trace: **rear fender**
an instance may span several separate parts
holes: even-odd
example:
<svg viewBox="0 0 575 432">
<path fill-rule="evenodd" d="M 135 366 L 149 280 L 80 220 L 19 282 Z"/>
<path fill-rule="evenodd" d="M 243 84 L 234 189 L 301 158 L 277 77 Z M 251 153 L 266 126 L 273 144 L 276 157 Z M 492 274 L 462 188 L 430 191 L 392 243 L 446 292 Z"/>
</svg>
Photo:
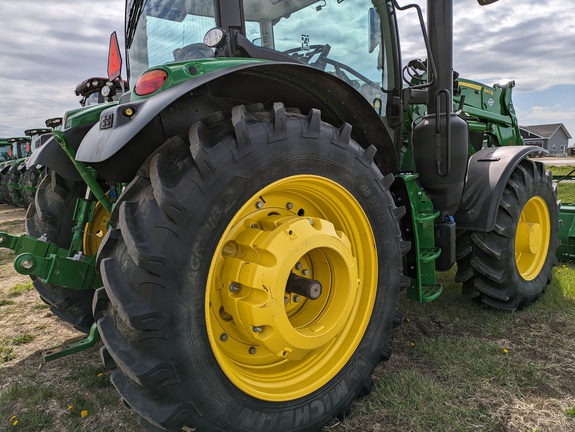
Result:
<svg viewBox="0 0 575 432">
<path fill-rule="evenodd" d="M 397 167 L 397 153 L 390 138 L 388 131 L 370 103 L 353 87 L 334 76 L 306 65 L 290 63 L 255 63 L 251 62 L 198 76 L 145 100 L 127 102 L 103 111 L 98 124 L 94 125 L 86 135 L 77 152 L 77 159 L 92 166 L 108 181 L 130 181 L 144 161 L 166 140 L 178 134 L 186 134 L 192 124 L 217 111 L 228 113 L 235 104 L 264 103 L 267 109 L 274 102 L 282 102 L 288 107 L 297 107 L 305 114 L 312 108 L 322 109 L 322 120 L 339 127 L 346 122 L 352 124 L 352 137 L 365 148 L 373 145 L 377 148 L 376 161 L 384 173 L 395 172 Z"/>
<path fill-rule="evenodd" d="M 34 151 L 27 163 L 27 167 L 38 165 L 42 165 L 55 171 L 61 176 L 69 180 L 77 181 L 82 180 L 82 178 L 70 159 L 53 137 L 50 137 L 41 147 Z M 77 151 L 83 138 L 92 126 L 89 124 L 74 127 L 67 130 L 63 131 L 67 142 L 74 151 Z"/>
<path fill-rule="evenodd" d="M 465 186 L 459 208 L 454 217 L 458 228 L 462 229 L 489 232 L 495 227 L 497 210 L 506 185 L 514 169 L 518 166 L 520 162 L 530 154 L 541 151 L 540 147 L 532 146 L 505 146 L 503 147 L 488 147 L 477 152 L 469 159 Z"/>
</svg>

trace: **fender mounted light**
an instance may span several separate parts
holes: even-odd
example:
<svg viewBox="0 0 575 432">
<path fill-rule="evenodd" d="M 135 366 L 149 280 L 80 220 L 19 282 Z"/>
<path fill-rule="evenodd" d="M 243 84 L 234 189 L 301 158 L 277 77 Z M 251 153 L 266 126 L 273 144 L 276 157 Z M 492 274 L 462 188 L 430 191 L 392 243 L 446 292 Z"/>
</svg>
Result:
<svg viewBox="0 0 575 432">
<path fill-rule="evenodd" d="M 136 94 L 140 96 L 144 96 L 152 93 L 161 88 L 167 79 L 167 72 L 161 69 L 157 69 L 146 72 L 139 77 L 136 83 L 134 90 Z"/>
</svg>

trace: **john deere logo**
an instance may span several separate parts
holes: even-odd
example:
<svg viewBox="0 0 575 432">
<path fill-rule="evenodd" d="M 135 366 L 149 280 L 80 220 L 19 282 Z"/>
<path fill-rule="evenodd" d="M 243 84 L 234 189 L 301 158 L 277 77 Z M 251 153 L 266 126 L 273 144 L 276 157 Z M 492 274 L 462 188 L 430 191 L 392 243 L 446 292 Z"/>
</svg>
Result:
<svg viewBox="0 0 575 432">
<path fill-rule="evenodd" d="M 490 107 L 494 105 L 494 101 L 491 97 L 487 102 Z"/>
</svg>

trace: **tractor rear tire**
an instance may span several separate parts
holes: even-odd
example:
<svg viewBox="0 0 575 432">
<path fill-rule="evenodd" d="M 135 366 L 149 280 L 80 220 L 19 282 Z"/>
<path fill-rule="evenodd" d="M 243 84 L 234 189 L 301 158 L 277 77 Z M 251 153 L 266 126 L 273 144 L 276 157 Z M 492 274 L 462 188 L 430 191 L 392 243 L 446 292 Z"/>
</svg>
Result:
<svg viewBox="0 0 575 432">
<path fill-rule="evenodd" d="M 19 164 L 16 164 L 11 167 L 6 175 L 7 179 L 7 188 L 9 192 L 10 198 L 12 205 L 20 207 L 25 207 L 22 191 L 19 187 L 21 177 L 22 173 L 18 169 Z"/>
<path fill-rule="evenodd" d="M 512 311 L 524 308 L 541 296 L 552 277 L 552 268 L 557 262 L 555 253 L 558 246 L 558 210 L 555 190 L 550 172 L 546 172 L 543 164 L 524 159 L 514 170 L 506 186 L 497 211 L 495 227 L 491 232 L 466 232 L 459 236 L 457 243 L 458 269 L 455 280 L 463 283 L 463 293 L 496 309 Z"/>
<path fill-rule="evenodd" d="M 38 238 L 43 237 L 62 248 L 69 248 L 72 239 L 74 223 L 73 218 L 76 199 L 84 196 L 86 189 L 85 183 L 81 182 L 66 180 L 52 171 L 49 175 L 45 176 L 39 186 L 33 203 L 29 206 L 26 217 L 26 230 L 28 235 Z M 79 290 L 67 288 L 52 284 L 46 284 L 37 278 L 32 276 L 33 284 L 43 301 L 50 305 L 50 310 L 61 319 L 72 324 L 75 328 L 87 334 L 93 322 L 92 308 L 93 290 Z"/>
<path fill-rule="evenodd" d="M 10 205 L 14 205 L 12 201 L 10 190 L 8 186 L 8 182 L 10 181 L 9 174 L 11 166 L 10 168 L 6 169 L 6 170 L 2 176 L 0 183 L 0 187 L 2 192 L 3 200 L 6 204 Z"/>
<path fill-rule="evenodd" d="M 38 186 L 41 180 L 43 172 L 43 168 L 39 169 L 35 166 L 30 167 L 24 172 L 21 177 L 20 182 L 22 186 L 22 196 L 24 201 L 24 205 L 27 207 L 34 202 L 35 193 Z"/>
<path fill-rule="evenodd" d="M 109 230 L 98 255 L 105 288 L 98 289 L 93 311 L 105 346 L 118 368 L 111 379 L 126 402 L 142 416 L 141 423 L 150 430 L 241 431 L 318 431 L 332 418 L 345 415 L 355 397 L 371 390 L 373 368 L 389 350 L 387 342 L 399 296 L 403 243 L 398 222 L 405 209 L 396 207 L 389 190 L 394 175 L 383 176 L 373 161 L 375 148 L 363 149 L 350 138 L 351 128 L 347 123 L 338 129 L 321 121 L 318 109 L 306 116 L 287 112 L 279 102 L 266 112 L 261 105 L 234 107 L 230 120 L 218 113 L 193 125 L 185 138 L 173 137 L 152 156 L 119 198 L 111 219 L 116 229 Z M 286 287 L 288 277 L 295 272 L 302 282 L 307 277 L 321 281 L 321 295 L 314 300 Z"/>
</svg>

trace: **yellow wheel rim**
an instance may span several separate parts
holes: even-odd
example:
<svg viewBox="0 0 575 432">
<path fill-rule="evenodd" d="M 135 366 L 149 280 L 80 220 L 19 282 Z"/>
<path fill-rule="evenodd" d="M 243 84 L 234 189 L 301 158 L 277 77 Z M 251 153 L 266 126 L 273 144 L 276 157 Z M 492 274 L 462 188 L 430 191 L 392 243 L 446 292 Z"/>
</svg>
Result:
<svg viewBox="0 0 575 432">
<path fill-rule="evenodd" d="M 349 192 L 335 182 L 318 176 L 300 175 L 280 180 L 264 188 L 247 201 L 230 222 L 216 248 L 209 272 L 206 291 L 206 319 L 208 335 L 213 352 L 223 372 L 243 392 L 261 400 L 274 401 L 288 401 L 307 395 L 323 386 L 344 367 L 362 340 L 371 316 L 377 289 L 377 254 L 374 236 L 370 223 L 360 205 Z M 320 281 L 322 288 L 320 297 L 313 300 L 285 289 L 290 273 Z"/>
<path fill-rule="evenodd" d="M 515 257 L 517 268 L 522 278 L 528 281 L 535 279 L 540 272 L 546 260 L 550 241 L 550 232 L 551 228 L 549 211 L 545 202 L 541 197 L 535 196 L 530 199 L 525 205 L 520 216 L 517 228 L 515 240 Z"/>
<path fill-rule="evenodd" d="M 83 239 L 83 250 L 85 255 L 90 256 L 96 255 L 103 238 L 107 231 L 107 226 L 110 216 L 107 210 L 98 202 L 94 208 L 94 214 L 91 222 L 90 222 L 85 225 Z"/>
</svg>

